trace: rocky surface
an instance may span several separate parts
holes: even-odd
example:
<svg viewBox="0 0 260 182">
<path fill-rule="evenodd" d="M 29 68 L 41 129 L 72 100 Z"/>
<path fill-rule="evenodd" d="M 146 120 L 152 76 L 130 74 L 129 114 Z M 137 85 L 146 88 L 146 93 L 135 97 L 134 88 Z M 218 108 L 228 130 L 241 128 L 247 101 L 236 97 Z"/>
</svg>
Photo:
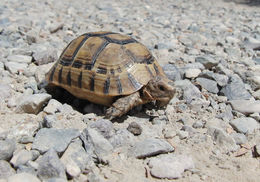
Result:
<svg viewBox="0 0 260 182">
<path fill-rule="evenodd" d="M 87 181 L 91 182 L 106 181 L 169 181 L 173 179 L 180 182 L 189 181 L 225 181 L 258 182 L 260 178 L 260 44 L 260 3 L 256 0 L 225 0 L 143 1 L 131 0 L 119 1 L 78 1 L 50 1 L 30 0 L 26 1 L 12 0 L 1 0 L 0 5 L 0 181 Z M 103 30 L 112 31 L 130 35 L 147 46 L 162 66 L 167 76 L 173 81 L 177 92 L 166 108 L 157 109 L 150 104 L 135 108 L 125 116 L 114 121 L 103 119 L 105 108 L 76 98 L 60 89 L 47 93 L 44 87 L 44 76 L 52 66 L 64 48 L 71 40 L 84 33 Z"/>
</svg>

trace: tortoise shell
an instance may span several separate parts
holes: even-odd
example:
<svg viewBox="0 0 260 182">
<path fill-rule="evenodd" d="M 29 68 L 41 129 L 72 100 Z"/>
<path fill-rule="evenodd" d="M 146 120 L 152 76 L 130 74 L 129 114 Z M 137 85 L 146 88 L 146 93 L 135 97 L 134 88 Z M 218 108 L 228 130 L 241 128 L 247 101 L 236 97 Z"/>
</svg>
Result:
<svg viewBox="0 0 260 182">
<path fill-rule="evenodd" d="M 46 75 L 46 79 L 49 85 L 59 86 L 65 89 L 75 96 L 82 99 L 86 99 L 94 103 L 110 106 L 113 102 L 115 97 L 118 96 L 129 95 L 141 89 L 145 85 L 154 77 L 158 75 L 165 76 L 162 69 L 156 60 L 145 46 L 129 36 L 111 32 L 94 32 L 90 33 L 86 33 L 71 41 L 64 50 L 56 63 Z"/>
</svg>

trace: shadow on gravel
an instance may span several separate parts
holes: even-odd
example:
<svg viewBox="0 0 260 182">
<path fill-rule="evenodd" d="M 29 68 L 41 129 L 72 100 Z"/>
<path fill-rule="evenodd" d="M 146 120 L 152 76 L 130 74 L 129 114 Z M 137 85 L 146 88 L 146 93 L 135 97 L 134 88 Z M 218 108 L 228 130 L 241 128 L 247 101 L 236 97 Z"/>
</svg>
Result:
<svg viewBox="0 0 260 182">
<path fill-rule="evenodd" d="M 73 109 L 74 109 L 83 114 L 94 113 L 98 116 L 105 116 L 106 110 L 108 107 L 100 105 L 94 104 L 86 100 L 80 99 L 74 96 L 64 89 L 59 87 L 47 87 L 46 90 L 48 93 L 52 95 L 52 98 L 58 100 L 60 103 L 65 104 L 65 103 L 73 107 Z M 147 118 L 151 119 L 151 116 L 147 115 L 144 111 L 146 108 L 150 109 L 153 107 L 151 103 L 150 104 L 146 104 L 143 108 L 142 106 L 134 108 L 125 115 L 121 116 L 123 117 L 112 119 L 114 120 L 111 121 L 120 123 L 127 119 L 127 115 L 143 118 Z"/>
<path fill-rule="evenodd" d="M 250 6 L 260 6 L 260 0 L 225 0 L 225 2 L 233 2 L 238 4 L 242 4 Z"/>
</svg>

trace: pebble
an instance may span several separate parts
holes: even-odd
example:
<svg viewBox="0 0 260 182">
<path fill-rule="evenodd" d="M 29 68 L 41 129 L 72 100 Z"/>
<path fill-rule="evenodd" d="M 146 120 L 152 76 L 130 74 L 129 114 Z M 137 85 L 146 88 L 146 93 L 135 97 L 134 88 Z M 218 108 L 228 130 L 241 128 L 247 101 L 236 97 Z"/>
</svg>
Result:
<svg viewBox="0 0 260 182">
<path fill-rule="evenodd" d="M 16 147 L 15 141 L 10 139 L 5 139 L 7 140 L 0 140 L 0 160 L 7 160 L 7 161 L 11 158 Z"/>
<path fill-rule="evenodd" d="M 209 79 L 203 78 L 197 78 L 196 80 L 203 88 L 212 93 L 213 93 L 217 94 L 219 91 L 218 87 L 217 86 L 217 82 L 214 81 Z"/>
<path fill-rule="evenodd" d="M 228 99 L 229 100 L 235 100 L 246 99 L 250 99 L 251 97 L 250 93 L 245 89 L 245 85 L 243 83 L 237 82 L 232 82 L 226 85 L 226 86 L 222 88 L 221 93 L 223 93 Z"/>
<path fill-rule="evenodd" d="M 73 139 L 77 138 L 80 134 L 78 130 L 76 129 L 61 129 L 47 128 L 43 128 L 39 130 L 36 135 L 34 141 L 32 145 L 32 149 L 38 150 L 41 154 L 47 151 L 52 148 L 56 151 L 59 152 L 64 152 L 65 150 L 68 146 L 72 139 Z"/>
<path fill-rule="evenodd" d="M 115 148 L 124 146 L 131 145 L 134 143 L 134 136 L 126 129 L 119 129 L 121 130 L 117 130 L 113 136 L 109 139 L 109 141 L 112 145 Z"/>
<path fill-rule="evenodd" d="M 28 64 L 31 63 L 32 59 L 32 57 L 31 56 L 23 55 L 11 55 L 7 57 L 7 60 L 10 62 L 24 63 Z"/>
<path fill-rule="evenodd" d="M 5 66 L 8 71 L 13 74 L 18 74 L 16 73 L 24 72 L 24 69 L 25 71 L 28 65 L 26 63 L 12 62 L 5 62 Z"/>
<path fill-rule="evenodd" d="M 260 155 L 260 145 L 259 144 L 255 146 L 255 151 L 257 156 L 259 157 Z"/>
<path fill-rule="evenodd" d="M 15 174 L 15 171 L 8 162 L 4 160 L 0 160 L 0 182 L 1 180 L 2 179 L 6 179 L 11 176 Z"/>
<path fill-rule="evenodd" d="M 245 135 L 241 133 L 231 133 L 230 136 L 233 137 L 237 145 L 246 144 L 247 143 L 247 139 Z"/>
<path fill-rule="evenodd" d="M 11 94 L 11 92 L 12 88 L 7 84 L 4 84 L 0 83 L 0 99 L 3 100 L 10 98 Z"/>
<path fill-rule="evenodd" d="M 114 133 L 114 128 L 113 124 L 110 120 L 104 119 L 98 119 L 98 120 L 90 124 L 89 127 L 94 129 L 100 133 L 104 138 L 108 139 L 112 137 Z"/>
<path fill-rule="evenodd" d="M 74 177 L 79 176 L 80 173 L 87 168 L 87 165 L 91 159 L 90 158 L 90 157 L 82 146 L 82 142 L 79 140 L 76 141 L 71 143 L 68 147 L 64 153 L 61 158 L 61 161 L 64 165 L 66 169 L 66 171 L 69 175 Z"/>
<path fill-rule="evenodd" d="M 187 155 L 180 155 L 169 154 L 165 155 L 161 155 L 157 157 L 153 158 L 149 160 L 148 165 L 150 167 L 151 171 L 150 170 L 151 175 L 157 178 L 163 179 L 167 178 L 168 179 L 177 179 L 182 177 L 182 173 L 186 170 L 192 169 L 196 167 L 195 166 L 192 157 Z"/>
<path fill-rule="evenodd" d="M 132 155 L 139 159 L 145 158 L 147 157 L 151 157 L 156 155 L 174 151 L 174 149 L 169 143 L 164 140 L 160 139 L 150 138 L 152 139 L 146 139 L 142 141 L 135 143 L 135 144 L 129 151 L 130 155 L 132 156 Z"/>
<path fill-rule="evenodd" d="M 24 149 L 23 149 L 19 151 L 14 153 L 12 158 L 10 162 L 11 162 L 11 163 L 14 167 L 18 167 L 19 165 L 23 165 L 27 163 L 28 161 L 33 159 L 33 155 L 32 152 Z"/>
<path fill-rule="evenodd" d="M 258 100 L 260 100 L 260 89 L 258 90 L 257 91 L 253 93 L 254 98 Z M 0 95 L 0 97 L 1 97 L 1 96 Z"/>
<path fill-rule="evenodd" d="M 14 174 L 14 175 L 8 178 L 8 182 L 41 182 L 37 177 L 29 173 L 17 173 L 19 174 Z"/>
<path fill-rule="evenodd" d="M 198 77 L 198 76 L 201 72 L 201 70 L 199 69 L 194 68 L 192 69 L 193 68 L 185 70 L 185 77 L 188 78 L 194 78 Z"/>
<path fill-rule="evenodd" d="M 47 113 L 48 114 L 56 114 L 54 113 L 58 112 L 58 108 L 62 107 L 62 104 L 58 101 L 54 99 L 50 99 L 46 107 L 44 107 L 43 111 Z"/>
<path fill-rule="evenodd" d="M 215 66 L 218 65 L 219 61 L 212 57 L 208 56 L 203 56 L 205 57 L 197 57 L 196 56 L 195 61 L 200 63 L 203 64 L 206 69 L 210 69 Z"/>
<path fill-rule="evenodd" d="M 139 124 L 135 122 L 132 122 L 128 125 L 127 130 L 133 134 L 134 135 L 140 135 L 142 132 L 142 128 Z"/>
<path fill-rule="evenodd" d="M 163 66 L 163 69 L 168 78 L 173 81 L 180 80 L 181 80 L 181 75 L 179 70 L 175 65 L 171 64 L 167 64 Z"/>
<path fill-rule="evenodd" d="M 230 103 L 233 109 L 246 115 L 254 113 L 260 113 L 260 101 L 243 100 L 232 100 L 234 101 L 230 101 Z"/>
<path fill-rule="evenodd" d="M 189 134 L 187 131 L 183 131 L 181 130 L 177 132 L 177 134 L 181 140 L 188 138 Z"/>
<path fill-rule="evenodd" d="M 242 118 L 238 118 L 230 121 L 230 124 L 237 132 L 245 134 L 251 134 L 256 130 L 260 128 L 260 124 L 254 119 L 249 117 L 240 117 Z"/>
<path fill-rule="evenodd" d="M 203 128 L 204 127 L 204 123 L 201 121 L 197 121 L 193 123 L 192 126 L 194 128 Z"/>
<path fill-rule="evenodd" d="M 37 65 L 41 65 L 53 62 L 57 60 L 58 58 L 57 54 L 57 50 L 55 49 L 48 49 L 46 50 L 37 50 L 37 51 L 33 53 L 33 57 Z"/>
<path fill-rule="evenodd" d="M 41 111 L 44 105 L 45 104 L 51 99 L 51 95 L 47 94 L 43 93 L 45 94 L 38 94 L 30 95 L 24 98 L 23 99 L 18 105 L 16 110 L 18 113 L 22 113 L 37 114 Z"/>
<path fill-rule="evenodd" d="M 65 168 L 63 164 L 60 160 L 56 152 L 56 151 L 52 148 L 49 150 L 42 156 L 38 162 L 39 163 L 39 167 L 37 173 L 38 177 L 42 180 L 47 180 L 54 177 L 66 179 Z"/>
</svg>

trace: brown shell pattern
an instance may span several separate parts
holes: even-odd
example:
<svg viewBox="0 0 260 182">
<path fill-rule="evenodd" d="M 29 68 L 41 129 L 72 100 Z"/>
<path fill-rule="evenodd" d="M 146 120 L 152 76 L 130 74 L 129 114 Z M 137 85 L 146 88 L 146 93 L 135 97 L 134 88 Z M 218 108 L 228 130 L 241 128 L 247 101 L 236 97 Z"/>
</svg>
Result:
<svg viewBox="0 0 260 182">
<path fill-rule="evenodd" d="M 69 44 L 64 50 L 56 63 L 46 76 L 46 79 L 50 84 L 62 87 L 77 97 L 91 101 L 98 104 L 109 105 L 112 103 L 113 97 L 123 95 L 128 95 L 137 91 L 149 82 L 155 75 L 164 75 L 161 67 L 146 47 L 129 36 L 111 32 L 93 32 L 84 34 L 73 40 Z"/>
</svg>

